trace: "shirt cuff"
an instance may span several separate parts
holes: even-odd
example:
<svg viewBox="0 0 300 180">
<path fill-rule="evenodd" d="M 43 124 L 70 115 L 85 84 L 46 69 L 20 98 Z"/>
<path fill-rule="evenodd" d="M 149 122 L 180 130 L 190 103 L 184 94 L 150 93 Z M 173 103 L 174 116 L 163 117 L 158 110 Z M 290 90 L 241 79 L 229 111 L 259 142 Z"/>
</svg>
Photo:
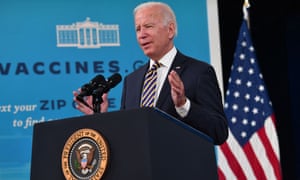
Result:
<svg viewBox="0 0 300 180">
<path fill-rule="evenodd" d="M 190 109 L 190 101 L 187 97 L 186 102 L 183 106 L 177 107 L 175 105 L 175 108 L 177 112 L 182 118 L 186 117 Z"/>
</svg>

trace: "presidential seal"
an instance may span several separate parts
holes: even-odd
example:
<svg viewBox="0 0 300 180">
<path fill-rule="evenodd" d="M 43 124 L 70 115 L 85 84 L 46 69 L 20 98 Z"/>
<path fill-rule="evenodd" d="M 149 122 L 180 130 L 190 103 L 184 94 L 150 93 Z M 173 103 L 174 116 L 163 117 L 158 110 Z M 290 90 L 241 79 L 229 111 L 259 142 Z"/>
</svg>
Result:
<svg viewBox="0 0 300 180">
<path fill-rule="evenodd" d="M 101 134 L 96 131 L 92 129 L 80 129 L 71 135 L 65 144 L 63 149 L 61 161 L 62 165 L 62 170 L 64 175 L 67 180 L 100 180 L 104 173 L 106 169 L 108 162 L 108 146 Z"/>
</svg>

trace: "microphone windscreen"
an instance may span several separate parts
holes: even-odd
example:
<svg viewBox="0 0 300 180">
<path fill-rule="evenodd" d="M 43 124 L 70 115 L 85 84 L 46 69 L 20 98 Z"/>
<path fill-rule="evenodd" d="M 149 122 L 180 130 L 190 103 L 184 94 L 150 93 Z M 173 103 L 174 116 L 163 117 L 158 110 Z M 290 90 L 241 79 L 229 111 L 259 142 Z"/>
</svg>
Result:
<svg viewBox="0 0 300 180">
<path fill-rule="evenodd" d="M 104 76 L 102 75 L 98 75 L 94 77 L 90 82 L 90 84 L 96 85 L 105 83 L 106 82 Z"/>
<path fill-rule="evenodd" d="M 118 73 L 113 74 L 111 77 L 108 78 L 107 84 L 108 83 L 110 88 L 112 88 L 116 86 L 117 84 L 121 82 L 122 78 L 120 74 Z"/>
</svg>

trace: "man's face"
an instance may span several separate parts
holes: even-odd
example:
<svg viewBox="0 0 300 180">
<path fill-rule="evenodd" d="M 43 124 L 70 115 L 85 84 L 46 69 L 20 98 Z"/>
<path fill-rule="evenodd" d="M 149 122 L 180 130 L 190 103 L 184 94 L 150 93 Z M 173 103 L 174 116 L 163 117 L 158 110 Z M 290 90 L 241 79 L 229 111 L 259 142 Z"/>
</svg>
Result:
<svg viewBox="0 0 300 180">
<path fill-rule="evenodd" d="M 136 12 L 135 17 L 135 25 L 137 40 L 139 44 L 145 55 L 155 60 L 158 60 L 173 47 L 174 28 L 174 24 L 170 23 L 168 24 L 164 24 L 163 19 L 161 15 L 161 11 L 160 7 L 156 6 L 146 7 L 141 9 Z"/>
</svg>

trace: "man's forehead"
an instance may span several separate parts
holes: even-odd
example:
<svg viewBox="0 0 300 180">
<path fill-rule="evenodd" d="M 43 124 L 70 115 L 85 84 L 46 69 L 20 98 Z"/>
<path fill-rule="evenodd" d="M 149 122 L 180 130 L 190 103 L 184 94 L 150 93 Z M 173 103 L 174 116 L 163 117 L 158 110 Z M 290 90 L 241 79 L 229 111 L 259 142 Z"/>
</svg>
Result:
<svg viewBox="0 0 300 180">
<path fill-rule="evenodd" d="M 150 13 L 144 13 L 136 14 L 135 19 L 135 23 L 138 24 L 146 24 L 159 22 L 161 20 L 161 16 L 159 14 L 152 12 L 148 12 Z"/>
</svg>

